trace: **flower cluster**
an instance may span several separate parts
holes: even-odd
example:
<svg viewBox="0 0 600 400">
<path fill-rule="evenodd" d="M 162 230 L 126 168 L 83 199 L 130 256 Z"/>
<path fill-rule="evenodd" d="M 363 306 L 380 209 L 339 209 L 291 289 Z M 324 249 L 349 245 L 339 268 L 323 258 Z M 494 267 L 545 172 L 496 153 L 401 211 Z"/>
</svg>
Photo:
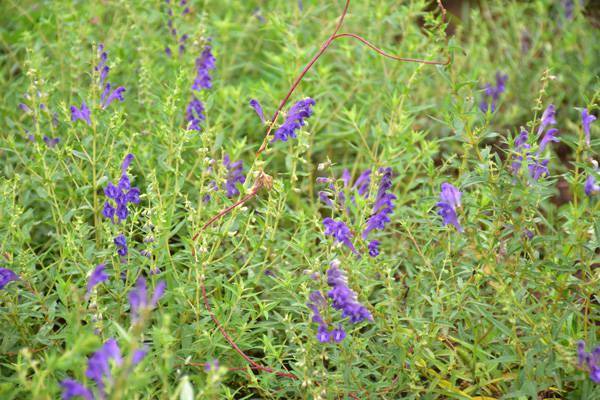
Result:
<svg viewBox="0 0 600 400">
<path fill-rule="evenodd" d="M 373 230 L 383 230 L 390 221 L 390 216 L 393 212 L 394 206 L 395 195 L 389 192 L 392 186 L 392 168 L 380 168 L 378 172 L 381 176 L 378 189 L 377 194 L 372 205 L 372 212 L 366 221 L 366 225 L 361 236 L 366 241 Z M 350 240 L 352 236 L 350 230 L 343 221 L 336 221 L 331 218 L 327 218 L 323 221 L 326 228 L 325 234 L 330 235 L 335 237 L 337 241 L 345 244 L 357 254 Z M 367 169 L 360 174 L 352 186 L 352 190 L 358 195 L 364 198 L 368 198 L 372 175 L 371 169 Z M 346 204 L 346 196 L 345 192 L 351 185 L 351 176 L 349 171 L 345 169 L 342 174 L 341 179 L 345 188 L 337 193 L 337 198 L 339 205 L 349 213 L 350 209 Z M 377 240 L 371 240 L 367 245 L 369 255 L 375 258 L 379 253 L 379 246 L 380 242 Z M 329 197 L 329 193 L 325 191 L 319 191 L 318 195 L 321 201 L 327 205 L 333 207 L 334 205 L 332 201 Z M 319 177 L 316 182 L 323 183 L 329 183 L 329 189 L 335 189 L 335 188 L 330 178 Z M 355 204 L 355 194 L 351 194 L 350 201 Z"/>
<path fill-rule="evenodd" d="M 115 214 L 119 222 L 124 220 L 129 216 L 128 205 L 129 203 L 138 204 L 140 200 L 140 190 L 136 187 L 131 187 L 130 179 L 127 173 L 127 170 L 134 156 L 132 154 L 128 154 L 124 159 L 121 166 L 121 177 L 117 185 L 115 185 L 111 182 L 108 183 L 104 190 L 105 195 L 111 200 L 114 201 L 114 205 L 108 200 L 104 203 L 104 207 L 102 212 L 105 217 L 109 219 L 114 223 Z"/>
<path fill-rule="evenodd" d="M 77 106 L 72 105 L 70 108 L 71 114 L 71 120 L 72 122 L 76 122 L 77 120 L 81 120 L 85 122 L 87 125 L 91 125 L 90 113 L 89 109 L 84 101 L 79 109 Z"/>
<path fill-rule="evenodd" d="M 515 149 L 519 154 L 516 156 L 511 165 L 511 170 L 514 175 L 518 174 L 521 168 L 524 157 L 526 157 L 529 175 L 532 179 L 537 181 L 540 177 L 549 175 L 548 167 L 549 159 L 542 159 L 542 153 L 550 142 L 557 142 L 560 140 L 555 136 L 558 132 L 557 128 L 545 129 L 552 125 L 556 124 L 555 116 L 556 112 L 554 105 L 550 104 L 543 113 L 541 122 L 537 132 L 538 137 L 542 137 L 537 151 L 533 153 L 529 151 L 531 147 L 528 143 L 528 132 L 522 128 L 520 133 L 515 139 Z"/>
<path fill-rule="evenodd" d="M 332 302 L 332 307 L 337 310 L 342 311 L 342 318 L 349 318 L 351 323 L 357 323 L 367 320 L 373 320 L 372 316 L 366 308 L 358 302 L 356 293 L 349 288 L 347 284 L 347 280 L 344 274 L 339 268 L 339 262 L 335 259 L 330 265 L 327 275 L 327 282 L 331 289 L 327 295 Z M 306 305 L 313 311 L 312 321 L 319 325 L 316 337 L 321 343 L 334 342 L 340 343 L 346 336 L 346 333 L 343 328 L 342 324 L 338 323 L 337 327 L 332 329 L 323 317 L 322 313 L 329 303 L 320 291 L 313 291 L 309 296 L 309 301 Z"/>
<path fill-rule="evenodd" d="M 237 183 L 244 184 L 246 179 L 243 170 L 243 164 L 241 160 L 234 162 L 231 161 L 229 155 L 225 155 L 223 161 L 223 166 L 227 169 L 227 174 L 224 186 L 224 189 L 228 198 L 231 198 L 240 194 L 240 192 L 237 187 Z"/>
<path fill-rule="evenodd" d="M 392 188 L 392 172 L 391 168 L 380 168 L 379 172 L 382 173 L 382 176 L 375 201 L 373 205 L 373 214 L 368 218 L 366 226 L 362 234 L 363 239 L 367 239 L 367 237 L 372 230 L 383 230 L 388 222 L 390 222 L 390 215 L 393 213 L 394 207 L 393 201 L 396 200 L 396 196 L 388 191 Z M 363 193 L 361 193 L 361 185 L 358 189 L 359 194 L 366 194 L 369 183 L 367 182 L 363 189 Z"/>
<path fill-rule="evenodd" d="M 118 100 L 122 102 L 124 99 L 123 94 L 125 90 L 124 86 L 119 86 L 112 90 L 110 82 L 106 82 L 110 69 L 106 63 L 108 56 L 106 51 L 104 51 L 104 45 L 100 44 L 98 47 L 98 51 L 100 55 L 100 59 L 99 64 L 95 67 L 95 71 L 99 74 L 98 79 L 99 87 L 104 90 L 101 95 L 101 105 L 102 109 L 106 109 L 114 100 Z"/>
<path fill-rule="evenodd" d="M 196 96 L 194 92 L 212 88 L 212 79 L 210 73 L 210 71 L 216 68 L 216 58 L 212 55 L 211 45 L 206 45 L 200 56 L 195 60 L 196 72 L 196 76 L 192 85 L 192 97 L 186 108 L 185 118 L 187 122 L 187 129 L 190 130 L 200 131 L 201 129 L 200 123 L 205 120 L 204 111 L 204 107 L 201 101 Z"/>
<path fill-rule="evenodd" d="M 5 268 L 0 268 L 0 290 L 2 290 L 9 282 L 18 280 L 19 276 L 13 271 L 9 269 Z"/>
<path fill-rule="evenodd" d="M 37 96 L 39 103 L 39 107 L 29 106 L 22 102 L 18 104 L 18 108 L 22 111 L 23 114 L 31 116 L 34 123 L 36 122 L 41 123 L 41 118 L 37 118 L 45 111 L 47 116 L 49 116 L 50 122 L 48 125 L 49 129 L 54 133 L 59 123 L 58 118 L 58 114 L 55 112 L 50 113 L 49 107 L 47 107 L 43 100 L 44 95 L 38 89 Z M 54 148 L 60 141 L 60 137 L 52 138 L 44 134 L 43 140 L 49 148 Z M 30 141 L 35 141 L 35 136 L 25 129 L 27 136 Z M 31 101 L 32 97 L 26 92 L 24 96 L 26 100 Z"/>
<path fill-rule="evenodd" d="M 174 8 L 178 14 L 185 15 L 189 13 L 190 9 L 187 3 L 187 0 L 180 0 L 179 2 L 175 1 L 172 7 L 171 4 L 171 0 L 164 0 L 168 7 L 167 10 L 168 20 L 167 24 L 170 34 L 174 39 L 178 47 L 179 55 L 183 54 L 185 51 L 185 44 L 189 37 L 186 33 L 179 36 L 176 28 L 175 28 L 173 19 L 175 14 Z M 172 56 L 172 51 L 170 47 L 166 45 L 165 50 L 166 55 L 170 57 Z"/>
<path fill-rule="evenodd" d="M 125 99 L 123 95 L 126 89 L 122 86 L 119 86 L 113 89 L 111 83 L 107 82 L 106 81 L 111 68 L 107 65 L 108 55 L 104 48 L 104 44 L 98 45 L 99 63 L 94 67 L 98 80 L 98 85 L 102 91 L 100 104 L 102 109 L 106 109 L 114 100 L 118 100 L 122 102 Z M 70 106 L 71 116 L 71 121 L 74 122 L 80 120 L 84 121 L 87 125 L 91 125 L 91 113 L 84 100 L 80 108 L 74 105 Z"/>
<path fill-rule="evenodd" d="M 328 217 L 323 220 L 323 224 L 325 228 L 325 235 L 333 236 L 336 241 L 345 245 L 352 250 L 355 254 L 359 254 L 352 243 L 351 239 L 353 236 L 348 226 L 342 221 L 337 221 Z"/>
<path fill-rule="evenodd" d="M 496 109 L 496 104 L 499 99 L 501 94 L 505 91 L 506 83 L 508 79 L 508 75 L 497 72 L 495 77 L 496 81 L 495 85 L 488 83 L 485 86 L 484 97 L 480 104 L 480 110 L 485 113 L 489 110 L 493 113 Z"/>
<path fill-rule="evenodd" d="M 456 187 L 449 183 L 444 182 L 441 186 L 440 201 L 435 205 L 439 208 L 438 213 L 443 219 L 443 224 L 445 225 L 452 224 L 459 232 L 463 233 L 463 229 L 458 221 L 457 212 L 457 208 L 461 206 L 461 192 Z"/>
<path fill-rule="evenodd" d="M 306 124 L 305 120 L 311 116 L 313 112 L 311 107 L 315 105 L 315 101 L 311 98 L 306 98 L 295 103 L 288 111 L 284 123 L 277 129 L 271 142 L 280 141 L 286 142 L 290 138 L 296 138 L 296 131 Z"/>
<path fill-rule="evenodd" d="M 589 372 L 589 376 L 592 381 L 596 383 L 600 383 L 600 346 L 597 346 L 589 353 L 584 350 L 586 346 L 584 341 L 579 341 L 577 350 L 579 367 L 585 369 Z"/>
<path fill-rule="evenodd" d="M 328 296 L 332 301 L 332 308 L 342 311 L 342 317 L 348 317 L 351 323 L 358 323 L 367 320 L 373 320 L 372 316 L 366 308 L 358 302 L 356 293 L 349 288 L 347 283 L 347 279 L 343 271 L 339 267 L 339 262 L 336 260 L 331 263 L 327 273 L 327 283 L 332 289 L 328 292 Z"/>
</svg>

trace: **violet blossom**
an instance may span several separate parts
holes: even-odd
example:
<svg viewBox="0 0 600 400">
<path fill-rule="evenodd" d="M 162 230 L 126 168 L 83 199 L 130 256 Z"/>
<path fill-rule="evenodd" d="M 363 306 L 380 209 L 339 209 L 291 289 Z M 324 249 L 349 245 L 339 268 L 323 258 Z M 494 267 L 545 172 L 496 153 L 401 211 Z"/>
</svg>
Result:
<svg viewBox="0 0 600 400">
<path fill-rule="evenodd" d="M 13 271 L 9 269 L 5 268 L 0 268 L 0 290 L 4 289 L 11 281 L 14 281 L 19 280 L 19 276 Z"/>
<path fill-rule="evenodd" d="M 593 115 L 588 113 L 588 112 L 587 108 L 584 108 L 581 112 L 581 117 L 583 130 L 585 135 L 586 144 L 590 147 L 591 139 L 590 131 L 591 129 L 591 125 L 596 119 L 597 118 Z"/>
<path fill-rule="evenodd" d="M 457 207 L 461 207 L 461 193 L 457 188 L 447 182 L 441 184 L 440 202 L 435 205 L 439 208 L 438 213 L 443 219 L 444 226 L 451 224 L 461 233 L 464 231 L 458 220 L 457 213 Z"/>
<path fill-rule="evenodd" d="M 489 83 L 485 84 L 484 97 L 480 104 L 480 110 L 485 113 L 489 110 L 493 113 L 496 109 L 496 106 L 501 94 L 505 91 L 506 83 L 508 79 L 508 75 L 497 72 L 495 78 L 496 82 L 495 86 Z"/>
<path fill-rule="evenodd" d="M 295 103 L 288 111 L 286 115 L 286 118 L 282 125 L 277 129 L 271 142 L 280 141 L 286 142 L 290 138 L 296 138 L 296 131 L 306 124 L 305 119 L 308 119 L 313 113 L 311 107 L 315 105 L 315 101 L 311 98 L 306 98 Z"/>
</svg>

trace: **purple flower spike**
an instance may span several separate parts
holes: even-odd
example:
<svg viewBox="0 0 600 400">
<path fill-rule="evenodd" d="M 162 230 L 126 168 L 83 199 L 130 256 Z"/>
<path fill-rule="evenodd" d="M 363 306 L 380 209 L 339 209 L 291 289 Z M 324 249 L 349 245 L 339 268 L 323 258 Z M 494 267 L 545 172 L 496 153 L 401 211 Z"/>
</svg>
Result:
<svg viewBox="0 0 600 400">
<path fill-rule="evenodd" d="M 70 107 L 71 113 L 71 120 L 72 122 L 76 122 L 77 120 L 81 120 L 85 122 L 89 125 L 91 126 L 90 111 L 87 106 L 85 102 L 82 102 L 81 108 L 77 108 L 76 106 L 72 106 Z"/>
<path fill-rule="evenodd" d="M 537 133 L 538 137 L 541 136 L 542 132 L 545 130 L 548 125 L 552 125 L 556 124 L 556 118 L 555 120 L 556 110 L 554 104 L 550 104 L 543 113 L 542 116 L 540 126 Z"/>
<path fill-rule="evenodd" d="M 100 283 L 105 281 L 108 279 L 108 275 L 104 271 L 107 265 L 103 264 L 99 264 L 93 271 L 88 281 L 87 288 L 86 297 L 90 297 L 89 296 L 93 288 Z"/>
<path fill-rule="evenodd" d="M 212 79 L 210 75 L 210 70 L 215 69 L 216 65 L 216 59 L 213 55 L 211 50 L 211 46 L 207 45 L 204 49 L 200 56 L 196 60 L 196 77 L 192 86 L 192 90 L 200 91 L 203 89 L 210 89 L 212 86 Z"/>
<path fill-rule="evenodd" d="M 591 128 L 591 123 L 595 121 L 597 118 L 593 115 L 589 114 L 587 108 L 581 111 L 581 115 L 582 123 L 583 128 L 587 145 L 589 146 L 591 142 L 590 130 Z"/>
<path fill-rule="evenodd" d="M 165 281 L 159 281 L 156 286 L 154 293 L 150 300 L 148 298 L 148 294 L 146 280 L 141 276 L 137 281 L 135 286 L 129 294 L 129 300 L 131 308 L 131 317 L 133 322 L 138 321 L 142 310 L 147 308 L 151 310 L 157 305 L 158 301 L 164 293 L 166 286 Z"/>
<path fill-rule="evenodd" d="M 188 104 L 186 108 L 185 118 L 188 122 L 187 129 L 190 130 L 200 131 L 201 129 L 200 123 L 205 120 L 204 109 L 203 103 L 194 96 L 192 98 Z"/>
<path fill-rule="evenodd" d="M 527 143 L 528 139 L 528 132 L 522 128 L 519 134 L 515 139 L 515 152 L 522 153 L 527 150 L 530 149 L 530 145 Z M 523 159 L 523 155 L 519 154 L 515 158 L 511 165 L 512 174 L 516 175 L 519 171 L 521 167 Z"/>
<path fill-rule="evenodd" d="M 114 240 L 114 244 L 117 246 L 117 254 L 123 257 L 127 255 L 128 253 L 128 248 L 125 236 L 123 234 L 119 234 Z"/>
<path fill-rule="evenodd" d="M 9 269 L 5 268 L 0 268 L 0 290 L 4 289 L 5 287 L 9 282 L 19 280 L 19 276 L 16 273 Z"/>
<path fill-rule="evenodd" d="M 86 400 L 94 400 L 93 393 L 81 383 L 75 380 L 71 379 L 64 379 L 60 384 L 62 391 L 62 400 L 68 400 L 72 399 L 76 397 L 80 397 Z"/>
<path fill-rule="evenodd" d="M 344 222 L 340 221 L 336 221 L 333 219 L 328 217 L 323 220 L 323 224 L 325 228 L 325 235 L 333 236 L 336 241 L 342 243 L 351 249 L 354 253 L 358 254 L 354 246 L 351 241 L 353 235 L 348 227 Z"/>
<path fill-rule="evenodd" d="M 259 102 L 255 99 L 251 99 L 249 103 L 250 105 L 255 111 L 263 123 L 265 123 L 265 119 L 264 115 L 263 110 Z"/>
<path fill-rule="evenodd" d="M 123 94 L 126 90 L 123 86 L 119 86 L 114 90 L 105 98 L 105 96 L 110 90 L 110 84 L 107 84 L 106 87 L 105 91 L 102 97 L 102 108 L 105 109 L 115 100 L 119 100 L 120 102 L 124 101 L 124 97 Z"/>
<path fill-rule="evenodd" d="M 560 139 L 555 136 L 558 132 L 558 129 L 554 128 L 547 130 L 540 143 L 539 149 L 537 153 L 538 155 L 542 152 L 543 152 L 547 145 L 551 142 L 560 142 Z"/>
<path fill-rule="evenodd" d="M 349 317 L 351 323 L 357 323 L 366 320 L 372 321 L 373 317 L 367 309 L 357 301 L 357 294 L 349 288 L 347 284 L 347 279 L 343 271 L 339 269 L 339 262 L 333 261 L 330 265 L 330 267 L 327 272 L 327 283 L 332 288 L 328 293 L 328 297 L 333 301 L 332 305 L 334 309 L 342 311 L 342 317 Z"/>
<path fill-rule="evenodd" d="M 394 200 L 396 200 L 396 196 L 388 192 L 392 185 L 392 172 L 391 168 L 382 168 L 378 171 L 383 174 L 380 182 L 378 191 L 373 208 L 373 213 L 367 221 L 367 225 L 362 234 L 362 238 L 366 239 L 369 234 L 372 230 L 383 230 L 386 224 L 390 222 L 390 216 L 393 212 L 394 208 Z"/>
<path fill-rule="evenodd" d="M 313 112 L 311 107 L 315 105 L 315 101 L 311 98 L 307 98 L 297 102 L 289 109 L 284 123 L 277 129 L 271 142 L 280 141 L 286 142 L 290 138 L 296 138 L 296 131 L 305 125 L 305 120 L 311 116 Z"/>
<path fill-rule="evenodd" d="M 224 189 L 225 189 L 227 198 L 231 198 L 240 194 L 240 192 L 237 187 L 237 183 L 244 184 L 246 179 L 243 170 L 243 165 L 242 161 L 232 162 L 229 156 L 225 155 L 223 160 L 223 164 L 227 171 L 227 175 Z"/>
<path fill-rule="evenodd" d="M 587 178 L 584 187 L 585 194 L 590 197 L 595 194 L 600 192 L 600 185 L 596 184 L 596 182 L 595 177 L 591 173 Z"/>
<path fill-rule="evenodd" d="M 440 201 L 435 205 L 439 208 L 438 213 L 443 219 L 444 226 L 450 224 L 454 226 L 458 231 L 462 233 L 463 229 L 458 221 L 456 209 L 461 205 L 461 192 L 454 186 L 448 183 L 443 183 L 441 186 Z"/>
</svg>

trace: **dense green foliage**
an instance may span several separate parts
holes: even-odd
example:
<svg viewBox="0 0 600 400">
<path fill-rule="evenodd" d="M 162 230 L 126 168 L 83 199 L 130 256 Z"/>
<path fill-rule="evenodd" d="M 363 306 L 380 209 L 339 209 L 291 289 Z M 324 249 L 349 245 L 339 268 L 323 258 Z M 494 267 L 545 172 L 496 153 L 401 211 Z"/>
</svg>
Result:
<svg viewBox="0 0 600 400">
<path fill-rule="evenodd" d="M 577 5 L 573 19 L 566 18 L 560 1 L 485 1 L 479 6 L 465 6 L 452 19 L 453 34 L 447 38 L 435 7 L 427 1 L 352 1 L 342 31 L 358 33 L 391 54 L 437 60 L 452 57 L 448 67 L 399 62 L 384 58 L 350 38 L 337 39 L 306 76 L 290 101 L 309 96 L 316 100 L 313 115 L 294 141 L 272 143 L 257 163 L 254 158 L 266 131 L 247 101 L 257 97 L 270 117 L 300 71 L 334 28 L 344 1 L 305 0 L 301 11 L 296 1 L 191 0 L 191 13 L 174 17 L 177 29 L 190 35 L 185 53 L 179 56 L 167 27 L 167 5 L 162 1 L 4 0 L 0 5 L 0 83 L 2 91 L 0 145 L 0 267 L 13 269 L 22 278 L 0 290 L 0 399 L 55 399 L 60 397 L 60 381 L 68 377 L 84 381 L 87 359 L 107 338 L 116 338 L 126 355 L 144 340 L 151 351 L 122 384 L 117 378 L 110 398 L 420 398 L 427 399 L 544 398 L 599 399 L 600 389 L 577 364 L 576 343 L 600 344 L 600 195 L 585 196 L 584 183 L 600 150 L 599 127 L 592 125 L 592 146 L 586 146 L 580 122 L 581 107 L 598 113 L 600 58 L 600 37 L 594 18 Z M 373 235 L 381 242 L 379 257 L 356 256 L 324 234 L 323 217 L 343 217 L 343 207 L 333 213 L 318 200 L 319 176 L 339 178 L 346 167 L 355 179 L 362 170 L 392 167 L 396 205 L 390 225 Z M 346 326 L 348 337 L 340 343 L 319 343 L 307 303 L 310 291 L 328 289 L 324 273 L 333 259 L 339 259 L 351 286 L 375 320 Z M 534 181 L 525 172 L 515 177 L 509 167 L 517 155 L 512 144 L 522 125 L 531 132 L 532 146 L 542 112 L 551 103 L 556 106 L 560 142 L 548 146 L 550 176 Z M 259 169 L 273 177 L 273 187 L 221 218 L 193 242 L 191 238 L 210 217 L 236 202 L 211 186 L 225 181 L 224 154 L 243 161 L 247 178 L 241 194 L 250 192 Z M 102 217 L 103 187 L 120 176 L 120 163 L 127 152 L 136 155 L 129 171 L 142 196 L 124 224 L 116 225 Z M 217 60 L 212 89 L 200 93 L 207 112 L 202 132 L 185 130 L 184 114 L 195 72 L 194 61 L 209 40 Z M 130 325 L 128 294 L 139 276 L 147 276 L 150 287 L 165 279 L 167 291 L 141 330 Z M 125 99 L 102 110 L 92 74 L 99 42 L 109 52 L 110 80 L 126 87 Z M 442 182 L 451 182 L 463 192 L 459 217 L 465 233 L 444 225 L 435 208 Z M 259 364 L 297 375 L 297 380 L 251 369 L 222 336 L 205 308 L 200 283 L 204 277 L 213 312 L 238 346 Z M 481 113 L 482 88 L 499 70 L 509 77 L 495 113 Z M 346 221 L 354 232 L 361 232 L 370 211 L 366 200 L 358 196 Z M 89 301 L 84 297 L 89 273 L 99 263 L 107 263 L 110 279 L 96 288 Z M 89 104 L 93 123 L 71 122 L 70 105 Z M 131 250 L 121 262 L 112 240 L 124 232 Z M 203 363 L 218 358 L 221 368 L 207 373 Z M 42 136 L 61 138 L 55 148 L 45 145 Z M 379 176 L 374 173 L 369 196 L 376 194 Z M 364 254 L 366 246 L 355 234 L 355 247 Z M 26 101 L 36 116 L 17 108 Z M 171 59 L 163 51 L 168 44 L 175 50 Z M 126 377 L 115 365 L 112 375 Z M 52 112 L 57 112 L 58 124 L 52 125 Z"/>
</svg>

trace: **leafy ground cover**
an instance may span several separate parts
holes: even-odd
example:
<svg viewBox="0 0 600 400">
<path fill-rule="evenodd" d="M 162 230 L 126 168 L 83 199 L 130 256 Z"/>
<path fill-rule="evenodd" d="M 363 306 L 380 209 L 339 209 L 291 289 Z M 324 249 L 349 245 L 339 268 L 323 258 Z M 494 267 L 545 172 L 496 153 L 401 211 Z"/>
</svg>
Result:
<svg viewBox="0 0 600 400">
<path fill-rule="evenodd" d="M 115 0 L 95 2 L 7 0 L 0 5 L 1 134 L 0 161 L 0 397 L 4 399 L 254 398 L 375 399 L 600 399 L 600 191 L 598 115 L 600 39 L 594 1 L 306 1 L 137 1 Z"/>
</svg>

